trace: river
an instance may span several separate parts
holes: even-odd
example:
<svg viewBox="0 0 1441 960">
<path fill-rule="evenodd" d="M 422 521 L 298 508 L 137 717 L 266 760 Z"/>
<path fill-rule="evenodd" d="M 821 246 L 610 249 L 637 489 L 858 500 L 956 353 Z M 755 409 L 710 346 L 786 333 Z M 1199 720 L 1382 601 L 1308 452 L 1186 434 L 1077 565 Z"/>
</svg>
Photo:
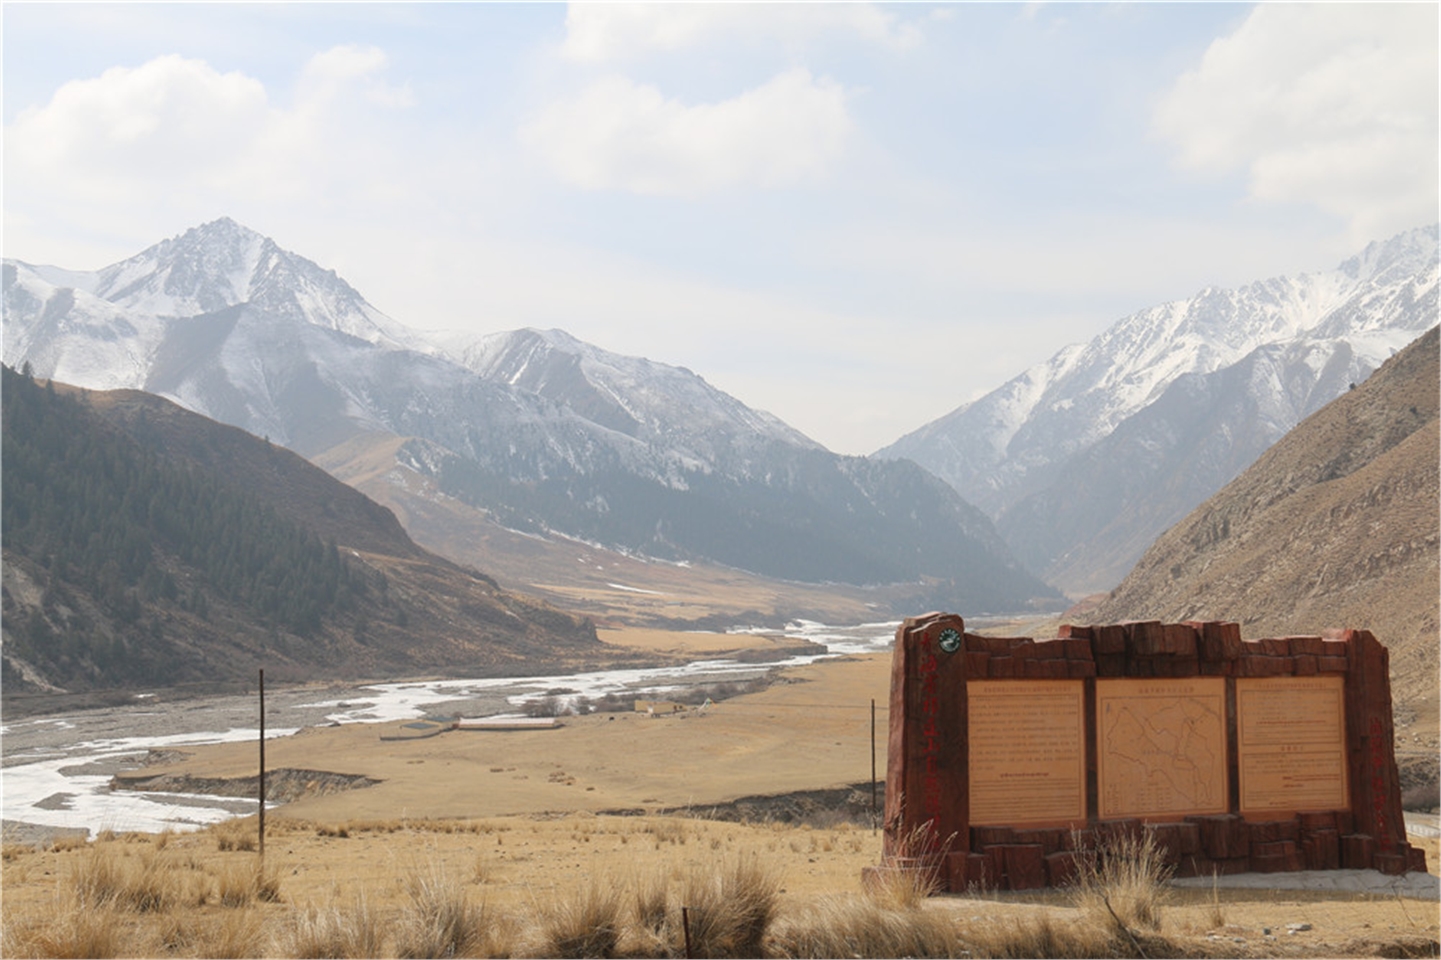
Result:
<svg viewBox="0 0 1441 960">
<path fill-rule="evenodd" d="M 226 695 L 162 702 L 142 692 L 131 705 L 24 718 L 0 726 L 0 810 L 6 823 L 96 832 L 188 830 L 255 811 L 254 801 L 189 794 L 111 791 L 108 782 L 115 773 L 140 766 L 151 751 L 181 750 L 205 744 L 258 738 L 258 710 L 254 696 Z M 461 679 L 269 690 L 266 697 L 266 737 L 283 737 L 307 726 L 416 719 L 432 712 L 473 717 L 513 714 L 523 702 L 559 690 L 558 699 L 672 691 L 719 680 L 756 678 L 774 667 L 805 663 L 830 657 L 887 650 L 894 636 L 896 622 L 841 627 L 801 621 L 787 626 L 786 634 L 824 645 L 827 653 L 762 664 L 710 659 L 676 666 L 519 678 Z"/>
</svg>

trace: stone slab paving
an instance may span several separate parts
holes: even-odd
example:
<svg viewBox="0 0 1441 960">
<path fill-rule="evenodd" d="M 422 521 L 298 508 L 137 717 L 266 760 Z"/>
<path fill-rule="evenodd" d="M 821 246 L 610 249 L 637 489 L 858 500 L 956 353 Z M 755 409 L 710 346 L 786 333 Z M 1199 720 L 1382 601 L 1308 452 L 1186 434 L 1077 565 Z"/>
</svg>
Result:
<svg viewBox="0 0 1441 960">
<path fill-rule="evenodd" d="M 1343 870 L 1266 873 L 1250 873 L 1219 877 L 1215 882 L 1218 887 L 1245 889 L 1345 891 L 1441 901 L 1441 877 L 1427 873 L 1410 872 L 1401 876 L 1390 876 L 1375 870 L 1354 870 Z M 1415 836 L 1441 836 L 1438 814 L 1409 812 L 1405 813 L 1407 832 Z M 1188 888 L 1210 888 L 1214 881 L 1209 877 L 1173 879 L 1172 886 Z"/>
<path fill-rule="evenodd" d="M 1436 837 L 1441 836 L 1441 814 L 1413 812 L 1408 811 L 1404 815 L 1407 830 L 1409 834 L 1424 837 Z"/>
<path fill-rule="evenodd" d="M 1174 887 L 1211 889 L 1213 883 L 1222 888 L 1278 890 L 1306 890 L 1369 893 L 1418 899 L 1441 900 L 1441 879 L 1434 875 L 1414 872 L 1398 876 L 1390 876 L 1374 870 L 1352 870 L 1343 870 L 1237 874 L 1218 878 L 1202 877 L 1176 879 L 1171 882 Z"/>
</svg>

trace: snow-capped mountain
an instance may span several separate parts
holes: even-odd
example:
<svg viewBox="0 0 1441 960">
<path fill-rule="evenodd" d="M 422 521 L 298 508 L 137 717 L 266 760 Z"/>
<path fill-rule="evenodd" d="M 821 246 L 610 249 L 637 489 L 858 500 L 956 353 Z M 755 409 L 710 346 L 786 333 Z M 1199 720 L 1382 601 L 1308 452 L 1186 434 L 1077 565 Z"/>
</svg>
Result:
<svg viewBox="0 0 1441 960">
<path fill-rule="evenodd" d="M 157 244 L 131 258 L 91 273 L 8 260 L 5 264 L 5 357 L 21 356 L 59 380 L 102 388 L 145 388 L 160 347 L 174 336 L 174 321 L 219 313 L 243 304 L 279 319 L 338 332 L 374 344 L 434 353 L 428 342 L 382 314 L 335 274 L 225 217 Z"/>
<path fill-rule="evenodd" d="M 589 419 L 647 443 L 690 448 L 703 463 L 777 441 L 808 450 L 822 447 L 769 413 L 752 409 L 686 369 L 615 354 L 578 340 L 563 331 L 523 329 L 447 344 L 449 353 L 482 378 L 540 395 L 583 413 Z"/>
<path fill-rule="evenodd" d="M 229 219 L 204 225 L 103 270 L 85 274 L 7 260 L 4 279 L 5 362 L 89 388 L 135 387 L 165 396 L 193 410 L 316 457 L 371 434 L 408 438 L 397 454 L 407 468 L 432 477 L 441 492 L 481 508 L 515 529 L 564 534 L 650 556 L 706 559 L 787 579 L 859 583 L 934 580 L 955 588 L 941 599 L 974 610 L 1009 610 L 1051 592 L 1017 565 L 985 516 L 916 465 L 836 456 L 770 415 L 749 408 L 682 368 L 611 354 L 558 332 L 519 331 L 442 348 L 383 315 L 338 277 Z"/>
<path fill-rule="evenodd" d="M 1126 317 L 1088 343 L 1072 345 L 993 391 L 902 438 L 875 456 L 909 458 L 929 468 L 990 514 L 1021 559 L 1073 593 L 1110 588 L 1157 535 L 1229 480 L 1305 417 L 1365 378 L 1388 357 L 1435 324 L 1437 317 L 1438 229 L 1431 225 L 1379 242 L 1330 271 L 1261 281 L 1233 290 L 1208 289 L 1188 300 L 1170 302 Z"/>
</svg>

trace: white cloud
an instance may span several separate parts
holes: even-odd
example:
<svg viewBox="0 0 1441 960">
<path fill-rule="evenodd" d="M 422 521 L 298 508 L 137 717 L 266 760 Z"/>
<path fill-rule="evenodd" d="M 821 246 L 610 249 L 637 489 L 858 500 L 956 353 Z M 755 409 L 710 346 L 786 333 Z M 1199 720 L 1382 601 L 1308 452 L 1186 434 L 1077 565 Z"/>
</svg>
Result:
<svg viewBox="0 0 1441 960">
<path fill-rule="evenodd" d="M 891 11 L 863 3 L 825 4 L 657 3 L 570 3 L 566 20 L 567 34 L 561 52 L 571 60 L 596 63 L 625 59 L 651 51 L 670 52 L 719 39 L 739 36 L 748 41 L 771 38 L 793 42 L 824 33 L 844 33 L 891 49 L 909 49 L 921 42 L 921 33 L 914 24 L 902 22 Z"/>
<path fill-rule="evenodd" d="M 827 78 L 814 79 L 807 70 L 795 68 L 735 97 L 718 103 L 689 105 L 664 97 L 656 88 L 616 76 L 592 82 L 576 99 L 554 104 L 520 132 L 522 141 L 543 157 L 563 180 L 586 189 L 621 189 L 643 194 L 688 195 L 736 185 L 780 186 L 821 174 L 841 152 L 852 128 L 843 87 Z"/>
<path fill-rule="evenodd" d="M 337 46 L 312 57 L 305 67 L 297 95 L 298 100 L 309 105 L 331 101 L 358 83 L 363 97 L 370 102 L 385 107 L 407 107 L 412 105 L 413 99 L 408 87 L 392 87 L 377 76 L 386 66 L 388 61 L 385 52 L 377 47 Z"/>
<path fill-rule="evenodd" d="M 47 105 L 22 112 L 6 132 L 6 160 L 12 180 L 30 188 L 43 183 L 63 185 L 98 199 L 141 180 L 170 182 L 216 166 L 238 149 L 244 149 L 269 122 L 271 110 L 262 84 L 237 72 L 221 74 L 203 62 L 172 55 L 161 57 L 136 68 L 114 68 L 93 79 L 73 81 L 60 87 Z"/>
<path fill-rule="evenodd" d="M 1308 203 L 1349 221 L 1353 242 L 1380 237 L 1434 219 L 1437 207 L 1438 127 L 1437 7 L 1430 4 L 1260 4 L 1235 32 L 1212 43 L 1198 67 L 1182 76 L 1158 105 L 1153 129 L 1177 148 L 1180 166 L 1206 175 L 1246 170 L 1251 196 L 1257 200 Z"/>
<path fill-rule="evenodd" d="M 161 236 L 215 215 L 254 217 L 264 209 L 287 211 L 303 200 L 316 215 L 316 204 L 354 205 L 360 198 L 383 195 L 399 178 L 395 137 L 375 119 L 409 103 L 409 91 L 384 83 L 385 54 L 376 48 L 341 46 L 317 54 L 305 65 L 288 104 L 276 104 L 261 81 L 239 72 L 221 73 L 204 61 L 172 55 L 63 84 L 46 103 L 22 111 L 5 130 L 6 240 L 32 241 L 47 234 Z"/>
</svg>

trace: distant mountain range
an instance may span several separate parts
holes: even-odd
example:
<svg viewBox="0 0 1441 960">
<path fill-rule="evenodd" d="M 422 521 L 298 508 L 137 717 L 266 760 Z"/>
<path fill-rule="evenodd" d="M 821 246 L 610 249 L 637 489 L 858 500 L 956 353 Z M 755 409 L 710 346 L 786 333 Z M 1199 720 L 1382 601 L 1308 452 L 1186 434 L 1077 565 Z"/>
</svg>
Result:
<svg viewBox="0 0 1441 960">
<path fill-rule="evenodd" d="M 1261 281 L 1233 290 L 1208 289 L 1189 299 L 1163 304 L 1124 318 L 1088 343 L 1069 346 L 993 391 L 879 450 L 880 458 L 910 458 L 941 477 L 995 520 L 998 531 L 1024 563 L 1073 595 L 1108 590 L 1120 580 L 1154 539 L 1256 459 L 1302 419 L 1366 379 L 1378 365 L 1437 321 L 1438 229 L 1431 225 L 1379 242 L 1330 271 Z"/>
<path fill-rule="evenodd" d="M 1100 623 L 1131 619 L 1229 619 L 1239 621 L 1248 637 L 1317 633 L 1328 627 L 1366 628 L 1389 646 L 1399 721 L 1429 727 L 1433 743 L 1438 706 L 1438 634 L 1441 624 L 1441 419 L 1437 419 L 1441 356 L 1435 327 L 1389 360 L 1366 381 L 1307 418 L 1252 465 L 1168 531 L 1145 554 L 1129 576 L 1088 617 Z"/>
<path fill-rule="evenodd" d="M 492 578 L 435 556 L 412 543 L 391 512 L 289 451 L 140 391 L 87 392 L 16 373 L 3 369 L 3 663 L 6 700 L 20 693 L 94 690 L 253 680 L 258 666 L 277 680 L 352 679 L 431 673 L 497 675 L 613 664 L 634 659 L 599 642 L 591 622 L 499 588 Z"/>
<path fill-rule="evenodd" d="M 8 364 L 91 389 L 127 387 L 165 396 L 196 412 L 280 443 L 344 475 L 348 451 L 372 457 L 378 441 L 393 437 L 396 469 L 423 477 L 441 494 L 477 507 L 508 528 L 543 535 L 559 534 L 627 552 L 675 561 L 709 561 L 791 581 L 859 583 L 923 582 L 929 603 L 977 612 L 1018 610 L 1060 597 L 1015 560 L 986 517 L 947 485 L 914 464 L 835 455 L 769 415 L 749 408 L 685 369 L 607 353 L 556 331 L 518 331 L 479 341 L 434 342 L 382 315 L 335 274 L 224 218 L 191 230 L 102 271 L 82 273 L 6 260 L 4 268 L 4 355 Z"/>
<path fill-rule="evenodd" d="M 581 541 L 637 557 L 716 564 L 792 582 L 919 585 L 876 612 L 912 613 L 914 604 L 998 613 L 1060 602 L 1054 586 L 1076 596 L 1112 588 L 1161 533 L 1244 469 L 1303 418 L 1365 380 L 1378 365 L 1432 324 L 1437 314 L 1438 237 L 1434 225 L 1376 243 L 1331 271 L 1263 281 L 1142 310 L 867 458 L 837 456 L 767 413 L 751 409 L 682 368 L 607 352 L 557 331 L 518 330 L 482 338 L 424 335 L 381 314 L 338 276 L 226 218 L 193 229 L 103 270 L 84 273 L 8 260 L 4 264 L 4 352 L 6 363 L 91 389 L 138 388 L 289 447 L 345 478 L 369 477 L 369 491 L 408 515 L 400 500 L 441 497 L 520 534 Z"/>
</svg>

